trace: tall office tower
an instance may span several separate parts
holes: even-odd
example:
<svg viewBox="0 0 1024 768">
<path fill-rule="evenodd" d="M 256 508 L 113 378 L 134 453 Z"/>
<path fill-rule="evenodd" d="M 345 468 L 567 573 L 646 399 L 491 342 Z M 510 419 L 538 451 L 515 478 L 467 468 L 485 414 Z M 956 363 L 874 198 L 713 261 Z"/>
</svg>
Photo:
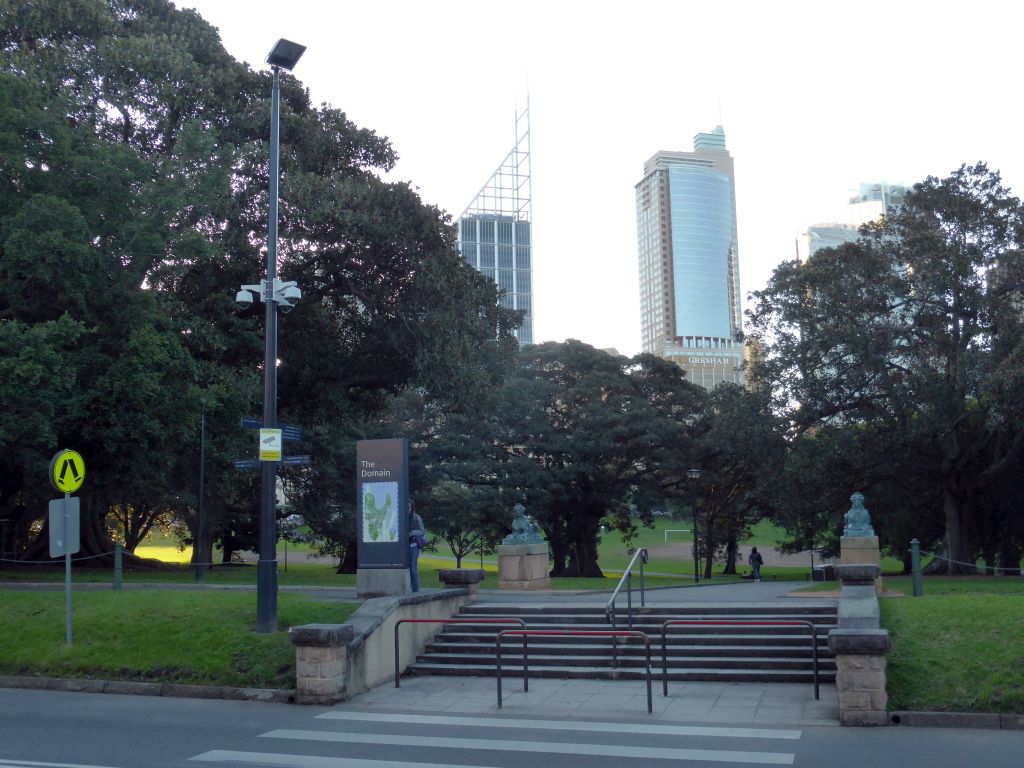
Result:
<svg viewBox="0 0 1024 768">
<path fill-rule="evenodd" d="M 857 193 L 851 196 L 840 215 L 836 217 L 836 221 L 812 225 L 799 235 L 797 242 L 797 258 L 802 262 L 821 249 L 837 247 L 845 243 L 855 241 L 860 237 L 859 228 L 864 224 L 878 220 L 893 207 L 900 207 L 903 203 L 907 188 L 900 185 L 890 185 L 883 182 L 871 184 L 860 184 Z"/>
<path fill-rule="evenodd" d="M 526 109 L 516 115 L 516 139 L 513 148 L 458 219 L 458 244 L 461 253 L 468 263 L 496 282 L 502 293 L 500 300 L 503 306 L 522 311 L 524 315 L 523 323 L 516 333 L 520 345 L 533 343 L 532 268 L 532 222 L 529 105 L 528 99 Z"/>
<path fill-rule="evenodd" d="M 675 362 L 686 370 L 690 380 L 709 389 L 722 382 L 743 383 L 744 344 L 736 339 L 741 329 L 741 312 L 733 161 L 726 148 L 724 130 L 720 125 L 710 133 L 698 133 L 694 138 L 694 152 L 660 151 L 645 163 L 643 179 L 635 186 L 640 284 L 642 349 Z"/>
</svg>

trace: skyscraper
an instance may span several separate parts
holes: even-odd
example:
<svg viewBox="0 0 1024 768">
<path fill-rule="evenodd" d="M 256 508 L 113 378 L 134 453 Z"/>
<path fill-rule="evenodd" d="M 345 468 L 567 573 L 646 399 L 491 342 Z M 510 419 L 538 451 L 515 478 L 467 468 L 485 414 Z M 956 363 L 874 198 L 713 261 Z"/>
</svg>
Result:
<svg viewBox="0 0 1024 768">
<path fill-rule="evenodd" d="M 640 287 L 642 349 L 675 362 L 686 370 L 690 380 L 709 389 L 722 382 L 743 383 L 743 343 L 737 339 L 741 329 L 741 310 L 733 161 L 726 148 L 724 130 L 720 125 L 710 133 L 698 133 L 694 138 L 694 152 L 659 151 L 644 164 L 644 178 L 635 186 Z"/>
<path fill-rule="evenodd" d="M 516 333 L 520 344 L 533 343 L 532 272 L 532 223 L 529 106 L 528 100 L 526 110 L 516 114 L 516 140 L 512 149 L 458 219 L 458 243 L 461 254 L 469 264 L 494 281 L 502 292 L 500 300 L 503 306 L 524 312 L 523 323 Z"/>
<path fill-rule="evenodd" d="M 821 249 L 838 247 L 844 243 L 856 241 L 860 236 L 859 228 L 864 224 L 879 220 L 890 208 L 902 206 L 907 189 L 900 185 L 891 185 L 883 183 L 860 184 L 858 192 L 850 197 L 837 221 L 812 225 L 799 235 L 797 242 L 797 257 L 802 262 Z"/>
</svg>

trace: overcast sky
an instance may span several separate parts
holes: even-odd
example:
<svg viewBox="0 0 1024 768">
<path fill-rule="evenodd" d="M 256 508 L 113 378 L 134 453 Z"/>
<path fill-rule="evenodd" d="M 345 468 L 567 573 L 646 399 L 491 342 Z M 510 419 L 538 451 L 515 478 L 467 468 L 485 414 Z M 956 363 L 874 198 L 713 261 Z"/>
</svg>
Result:
<svg viewBox="0 0 1024 768">
<path fill-rule="evenodd" d="M 796 235 L 808 224 L 832 219 L 860 182 L 916 183 L 929 174 L 943 177 L 963 163 L 987 162 L 1017 195 L 1024 195 L 1021 12 L 1013 3 L 898 0 L 846 2 L 633 1 L 622 3 L 557 0 L 505 2 L 446 0 L 176 0 L 216 26 L 229 53 L 259 69 L 276 38 L 284 37 L 309 46 L 294 73 L 310 90 L 313 100 L 341 109 L 357 124 L 389 137 L 400 158 L 392 179 L 410 181 L 425 200 L 458 216 L 512 148 L 515 140 L 515 112 L 530 98 L 533 184 L 535 340 L 574 338 L 632 355 L 640 350 L 634 190 L 646 160 L 658 150 L 692 150 L 693 135 L 723 125 L 729 150 L 735 161 L 742 294 L 762 288 L 776 265 L 794 254 Z"/>
</svg>

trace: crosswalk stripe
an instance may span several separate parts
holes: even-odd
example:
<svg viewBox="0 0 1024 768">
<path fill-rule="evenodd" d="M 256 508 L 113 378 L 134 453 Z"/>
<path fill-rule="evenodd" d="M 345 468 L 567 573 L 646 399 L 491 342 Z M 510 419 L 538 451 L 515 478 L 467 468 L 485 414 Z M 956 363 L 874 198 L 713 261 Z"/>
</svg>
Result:
<svg viewBox="0 0 1024 768">
<path fill-rule="evenodd" d="M 792 765 L 796 756 L 790 753 L 780 753 L 726 750 L 582 744 L 547 742 L 408 736 L 393 734 L 372 734 L 338 731 L 324 731 L 289 729 L 278 729 L 263 733 L 261 737 L 282 739 L 383 745 L 500 751 L 638 758 L 780 765 Z"/>
<path fill-rule="evenodd" d="M 403 714 L 389 714 L 374 712 L 332 711 L 319 715 L 317 719 L 410 724 L 444 725 L 515 729 L 581 731 L 606 733 L 610 732 L 645 735 L 694 736 L 716 737 L 799 740 L 802 732 L 798 730 L 697 726 L 656 725 L 616 722 L 564 721 L 488 718 Z"/>
<path fill-rule="evenodd" d="M 213 750 L 190 758 L 193 761 L 274 766 L 278 768 L 453 768 L 451 763 L 438 764 L 432 763 L 379 760 L 364 758 L 352 758 L 330 757 L 220 750 Z M 460 763 L 458 768 L 493 768 L 489 766 L 465 765 Z"/>
<path fill-rule="evenodd" d="M 43 762 L 20 760 L 0 759 L 0 766 L 15 768 L 106 768 L 103 766 L 78 764 Z"/>
</svg>

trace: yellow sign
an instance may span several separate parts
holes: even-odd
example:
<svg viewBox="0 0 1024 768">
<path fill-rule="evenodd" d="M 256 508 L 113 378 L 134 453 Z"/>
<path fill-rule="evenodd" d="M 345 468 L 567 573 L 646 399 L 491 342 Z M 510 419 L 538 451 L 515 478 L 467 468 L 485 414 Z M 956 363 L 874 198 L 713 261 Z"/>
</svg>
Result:
<svg viewBox="0 0 1024 768">
<path fill-rule="evenodd" d="M 259 453 L 259 457 L 261 461 L 281 461 L 282 457 L 282 429 L 275 429 L 261 428 L 259 431 L 260 436 Z"/>
<path fill-rule="evenodd" d="M 57 453 L 50 462 L 50 479 L 52 484 L 59 492 L 72 493 L 78 490 L 84 482 L 85 474 L 85 466 L 83 457 L 76 451 L 66 449 Z"/>
</svg>

